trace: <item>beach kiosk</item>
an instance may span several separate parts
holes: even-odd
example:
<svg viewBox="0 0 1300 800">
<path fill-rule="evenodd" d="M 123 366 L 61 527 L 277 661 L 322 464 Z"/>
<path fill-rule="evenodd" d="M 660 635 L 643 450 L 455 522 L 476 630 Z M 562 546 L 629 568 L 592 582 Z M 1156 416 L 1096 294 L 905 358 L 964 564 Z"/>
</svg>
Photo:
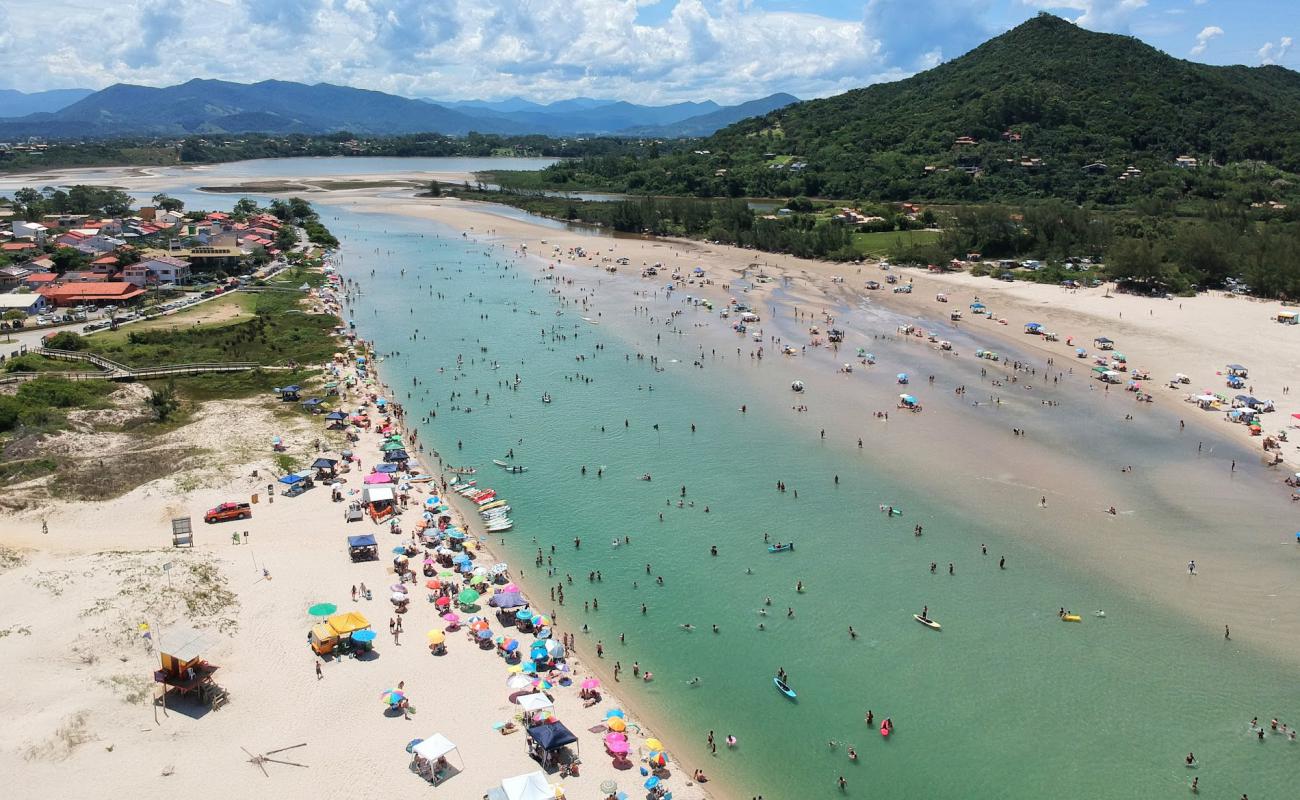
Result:
<svg viewBox="0 0 1300 800">
<path fill-rule="evenodd" d="M 1286 312 L 1279 312 L 1276 317 L 1276 321 L 1282 324 L 1295 325 L 1300 324 L 1300 313 L 1288 311 Z"/>
<path fill-rule="evenodd" d="M 1248 378 L 1248 369 L 1240 364 L 1228 364 L 1226 367 L 1227 375 L 1244 379 Z"/>
<path fill-rule="evenodd" d="M 160 632 L 155 638 L 162 667 L 154 673 L 154 680 L 164 686 L 164 695 L 174 691 L 183 696 L 195 693 L 201 702 L 207 702 L 211 691 L 217 689 L 211 678 L 219 667 L 208 662 L 202 657 L 202 653 L 214 646 L 215 639 L 187 625 L 179 624 Z"/>
<path fill-rule="evenodd" d="M 354 645 L 359 649 L 369 649 L 369 643 L 361 641 L 367 637 L 359 637 L 354 644 L 353 638 L 357 634 L 369 630 L 371 626 L 366 617 L 358 612 L 347 612 L 333 615 L 313 627 L 309 635 L 309 639 L 312 650 L 319 655 L 325 655 L 333 652 L 337 649 L 348 652 L 354 649 Z"/>
</svg>

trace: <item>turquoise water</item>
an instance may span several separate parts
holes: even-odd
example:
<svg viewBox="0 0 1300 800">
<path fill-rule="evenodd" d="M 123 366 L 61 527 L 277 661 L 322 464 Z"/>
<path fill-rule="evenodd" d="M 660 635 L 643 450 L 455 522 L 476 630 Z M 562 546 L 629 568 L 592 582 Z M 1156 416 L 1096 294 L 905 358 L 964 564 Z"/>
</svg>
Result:
<svg viewBox="0 0 1300 800">
<path fill-rule="evenodd" d="M 340 212 L 333 226 L 345 246 L 344 273 L 365 287 L 354 313 L 359 332 L 391 355 L 380 369 L 415 416 L 438 412 L 421 430 L 450 463 L 480 465 L 480 480 L 511 500 L 516 527 L 503 546 L 544 608 L 545 587 L 572 575 L 558 623 L 569 630 L 591 626 L 578 641 L 590 659 L 597 639 L 624 668 L 623 690 L 691 768 L 699 764 L 741 797 L 833 797 L 839 773 L 849 780 L 849 795 L 891 794 L 916 797 L 1149 797 L 1183 793 L 1194 774 L 1208 797 L 1278 797 L 1290 791 L 1300 750 L 1274 736 L 1262 745 L 1247 732 L 1248 719 L 1295 713 L 1292 674 L 1282 665 L 1207 637 L 1203 629 L 1151 608 L 1095 575 L 1073 570 L 1006 527 L 1033 524 L 990 496 L 982 507 L 958 507 L 930 480 L 905 479 L 848 440 L 821 441 L 810 421 L 788 414 L 789 397 L 762 391 L 747 357 L 692 367 L 699 343 L 616 312 L 632 303 L 599 302 L 599 326 L 570 301 L 561 312 L 536 266 L 505 268 L 505 255 L 422 223 Z M 1137 440 L 1155 459 L 1173 446 L 1143 427 L 1074 439 L 1084 457 L 1101 457 Z M 916 349 L 881 341 L 881 368 L 932 368 Z M 1105 607 L 1108 619 L 1062 625 L 1053 612 L 1062 603 L 1084 611 Z M 632 279 L 597 277 L 580 278 L 598 299 L 625 291 Z M 739 737 L 740 747 L 708 757 L 702 746 L 708 730 Z M 494 475 L 490 461 L 512 448 L 526 475 Z M 1017 421 L 1046 429 L 1046 412 L 1027 401 L 1014 407 Z M 791 703 L 770 685 L 777 666 L 786 668 L 800 697 Z M 867 708 L 898 726 L 887 742 L 862 723 Z M 531 568 L 534 549 L 555 547 L 555 578 Z M 761 533 L 799 543 L 794 553 L 768 555 Z M 926 603 L 944 631 L 928 631 L 909 618 Z M 633 660 L 656 674 L 653 684 L 630 681 Z M 882 501 L 907 509 L 904 518 L 889 520 L 877 510 Z M 966 405 L 930 390 L 937 411 Z M 1086 403 L 1074 411 L 1083 425 L 1102 413 Z M 1190 749 L 1204 765 L 1194 772 L 1181 764 Z M 518 393 L 499 385 L 517 372 L 523 381 Z M 658 318 L 680 304 L 651 300 Z M 663 373 L 634 355 L 658 353 Z M 925 520 L 924 538 L 910 536 L 912 520 Z M 695 508 L 676 506 L 683 484 Z M 596 598 L 600 611 L 583 613 L 582 602 Z M 843 751 L 851 743 L 861 758 L 852 764 Z M 801 492 L 776 493 L 777 479 Z M 977 364 L 962 368 L 977 383 Z M 770 595 L 769 617 L 757 614 Z"/>
</svg>

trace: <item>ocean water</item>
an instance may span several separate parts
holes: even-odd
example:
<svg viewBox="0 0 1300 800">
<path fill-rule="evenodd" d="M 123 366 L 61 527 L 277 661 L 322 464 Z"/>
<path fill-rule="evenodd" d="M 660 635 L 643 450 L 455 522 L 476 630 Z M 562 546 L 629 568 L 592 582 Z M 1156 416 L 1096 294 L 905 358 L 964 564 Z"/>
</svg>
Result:
<svg viewBox="0 0 1300 800">
<path fill-rule="evenodd" d="M 790 413 L 791 396 L 744 353 L 729 352 L 691 326 L 725 324 L 703 311 L 686 311 L 674 328 L 661 324 L 681 298 L 648 297 L 649 316 L 629 313 L 642 281 L 587 271 L 559 297 L 538 266 L 427 223 L 337 210 L 331 227 L 344 243 L 343 273 L 364 288 L 352 312 L 359 332 L 387 353 L 380 371 L 416 419 L 437 411 L 419 430 L 449 463 L 477 465 L 479 481 L 510 500 L 516 525 L 500 547 L 524 574 L 536 604 L 556 610 L 560 626 L 578 633 L 580 651 L 592 662 L 597 641 L 624 667 L 621 691 L 683 761 L 682 775 L 700 765 L 734 796 L 834 798 L 841 773 L 851 795 L 942 798 L 1143 797 L 1182 795 L 1195 775 L 1207 797 L 1279 797 L 1292 791 L 1300 749 L 1276 736 L 1256 742 L 1247 722 L 1296 713 L 1292 671 L 1281 663 L 1233 645 L 1023 535 L 1032 515 L 1008 509 L 998 487 L 978 488 L 999 470 L 995 457 L 949 492 L 936 475 L 910 475 L 889 463 L 887 442 L 861 449 L 840 434 L 823 441 L 812 418 Z M 1084 403 L 1073 409 L 1071 428 L 1047 432 L 1084 461 L 1132 455 L 1135 441 L 1154 462 L 1174 448 L 1145 425 L 1115 431 L 1101 426 L 1099 405 Z M 985 412 L 922 383 L 928 414 L 971 413 L 971 425 L 1050 427 L 1041 403 L 1013 397 Z M 857 332 L 887 372 L 909 368 L 919 376 L 945 364 L 930 350 Z M 864 419 L 899 391 L 887 381 L 829 389 L 848 403 L 861 394 Z M 862 308 L 840 310 L 856 327 L 888 332 L 888 316 Z M 708 731 L 739 738 L 739 747 L 710 755 L 703 745 Z M 527 474 L 497 474 L 490 461 L 512 449 Z M 862 721 L 867 709 L 897 725 L 887 741 Z M 778 694 L 770 679 L 779 666 L 788 671 L 797 702 Z M 935 633 L 911 620 L 924 604 L 945 628 Z M 793 553 L 768 554 L 762 534 L 798 545 Z M 766 334 L 791 336 L 802 323 L 767 320 Z M 1086 615 L 1083 624 L 1063 624 L 1054 613 L 1063 604 Z M 968 361 L 945 369 L 977 384 L 979 365 Z M 553 559 L 555 576 L 532 567 L 537 547 Z M 565 581 L 566 605 L 548 602 L 546 587 Z M 631 679 L 632 662 L 655 673 L 651 684 Z M 879 513 L 880 502 L 904 509 L 901 519 Z M 586 310 L 574 299 L 593 291 L 596 303 Z M 1188 750 L 1200 759 L 1196 771 L 1182 766 Z M 913 521 L 924 521 L 924 537 L 912 536 Z M 1170 528 L 1182 521 L 1171 504 Z"/>
</svg>

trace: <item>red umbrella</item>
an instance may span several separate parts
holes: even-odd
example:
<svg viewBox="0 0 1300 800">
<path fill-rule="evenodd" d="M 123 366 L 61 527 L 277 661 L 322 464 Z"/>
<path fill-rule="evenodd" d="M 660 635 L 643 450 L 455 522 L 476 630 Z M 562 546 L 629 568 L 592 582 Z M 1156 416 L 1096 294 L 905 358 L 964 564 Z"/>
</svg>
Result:
<svg viewBox="0 0 1300 800">
<path fill-rule="evenodd" d="M 451 598 L 444 596 L 436 598 L 435 605 L 439 607 L 446 607 L 450 606 L 451 602 Z"/>
</svg>

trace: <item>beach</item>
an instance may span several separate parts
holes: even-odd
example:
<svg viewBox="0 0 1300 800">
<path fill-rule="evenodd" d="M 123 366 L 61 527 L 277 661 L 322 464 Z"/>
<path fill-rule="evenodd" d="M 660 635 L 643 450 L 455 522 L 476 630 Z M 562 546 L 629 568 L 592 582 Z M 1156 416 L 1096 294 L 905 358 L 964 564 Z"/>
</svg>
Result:
<svg viewBox="0 0 1300 800">
<path fill-rule="evenodd" d="M 517 530 L 495 538 L 492 557 L 510 561 L 531 600 L 559 579 L 532 569 L 531 550 L 548 545 L 577 583 L 600 568 L 599 612 L 559 607 L 558 628 L 578 634 L 578 671 L 613 685 L 611 658 L 655 669 L 656 681 L 616 689 L 675 754 L 673 796 L 691 797 L 681 778 L 703 765 L 720 798 L 792 790 L 755 764 L 778 764 L 788 752 L 829 797 L 847 745 L 862 748 L 872 775 L 944 797 L 997 790 L 1009 752 L 1045 764 L 1011 781 L 1011 797 L 1058 777 L 1064 761 L 1025 749 L 1031 739 L 1071 747 L 1069 725 L 1014 723 L 1019 698 L 989 675 L 1031 687 L 1041 712 L 1107 730 L 1124 742 L 1185 741 L 1231 765 L 1234 782 L 1276 774 L 1275 753 L 1237 752 L 1242 720 L 1224 720 L 1223 708 L 1265 704 L 1300 657 L 1286 467 L 1264 468 L 1257 439 L 1182 400 L 1202 388 L 1221 391 L 1225 363 L 1249 365 L 1253 395 L 1279 401 L 1264 429 L 1283 430 L 1290 417 L 1282 393 L 1295 369 L 1284 328 L 1268 320 L 1282 306 L 1217 295 L 1161 300 L 896 269 L 911 295 L 861 287 L 887 274 L 874 265 L 834 265 L 686 241 L 625 238 L 530 221 L 486 205 L 392 196 L 391 190 L 351 189 L 314 196 L 328 225 L 345 231 L 342 273 L 363 288 L 352 309 L 362 336 L 376 340 L 382 372 L 421 438 L 451 463 L 491 464 L 515 438 L 529 475 L 488 476 L 517 503 Z M 377 662 L 329 664 L 317 682 L 303 641 L 312 602 L 339 602 L 357 571 L 341 548 L 346 528 L 322 489 L 256 508 L 248 547 L 204 540 L 192 553 L 165 551 L 168 518 L 266 488 L 248 472 L 275 468 L 253 445 L 275 432 L 305 459 L 320 431 L 271 419 L 247 426 L 248 458 L 194 487 L 157 482 L 106 504 L 57 504 L 3 542 L 29 552 L 0 577 L 0 593 L 32 635 L 12 632 L 0 648 L 20 646 L 33 675 L 13 690 L 37 725 L 8 733 L 2 749 L 20 775 L 59 785 L 70 757 L 124 787 L 148 779 L 201 789 L 218 745 L 230 761 L 307 740 L 293 761 L 319 750 L 340 793 L 387 794 L 417 785 L 397 747 L 438 730 L 460 745 L 467 767 L 446 789 L 480 788 L 530 767 L 518 738 L 489 731 L 511 711 L 492 656 L 458 646 L 431 671 L 418 626 L 395 647 L 381 631 Z M 85 609 L 124 589 L 95 566 L 127 560 L 138 579 L 160 586 L 164 559 L 214 563 L 238 601 L 203 622 L 239 630 L 212 654 L 233 704 L 199 719 L 151 721 L 153 708 L 121 701 L 120 690 L 64 693 L 65 679 L 105 681 L 148 663 L 133 619 L 165 610 L 135 599 L 118 611 L 115 646 L 134 668 L 68 658 L 105 637 Z M 1104 391 L 1064 339 L 1087 348 L 1101 335 L 1150 373 L 1155 404 L 1137 404 L 1119 385 Z M 1076 775 L 1077 790 L 1138 797 L 1184 778 L 1181 768 L 1152 775 L 1137 751 L 1112 770 L 1152 782 L 1120 786 L 1097 774 Z M 600 781 L 599 736 L 584 733 L 616 699 L 583 711 L 568 690 L 557 695 L 557 713 L 582 737 L 584 793 Z M 867 751 L 862 712 L 896 707 L 903 739 Z M 757 342 L 685 295 L 724 307 L 737 296 L 761 315 Z M 374 697 L 404 679 L 418 710 L 414 722 L 384 718 Z M 913 767 L 933 747 L 956 753 L 964 783 L 919 774 Z M 995 702 L 968 708 L 926 697 L 939 683 Z M 800 703 L 790 706 L 765 683 L 777 666 L 789 667 Z M 1053 701 L 1032 664 L 1055 665 L 1072 689 Z M 766 532 L 801 540 L 795 553 L 770 556 L 758 537 Z M 739 734 L 736 753 L 708 754 L 703 732 Z M 275 742 L 236 742 L 253 711 Z M 942 635 L 905 620 L 925 604 L 943 619 Z M 276 790 L 305 794 L 312 782 L 284 766 Z M 983 744 L 970 735 L 991 716 L 1009 732 Z M 1086 617 L 1078 628 L 1057 621 L 1056 605 L 1070 603 Z M 1055 344 L 1020 332 L 1032 320 L 1061 335 Z M 910 325 L 954 343 L 953 352 L 898 329 Z M 266 787 L 256 767 L 239 765 L 231 780 Z M 895 406 L 905 390 L 919 396 L 925 411 L 911 415 Z M 1118 658 L 1129 650 L 1163 675 L 1157 678 Z M 977 295 L 1006 325 L 969 313 Z M 832 324 L 848 331 L 838 352 L 823 341 Z M 1174 371 L 1191 376 L 1187 389 L 1163 388 Z M 998 348 L 1005 361 L 975 360 L 976 348 Z M 515 371 L 525 387 L 513 395 L 499 385 Z M 927 561 L 954 581 L 928 585 Z M 888 503 L 907 510 L 901 520 L 875 513 Z M 702 596 L 682 595 L 681 586 L 715 586 Z M 849 772 L 851 793 L 874 779 Z M 942 713 L 954 721 L 942 731 L 926 723 Z M 638 276 L 652 263 L 664 264 L 655 280 Z M 371 563 L 367 586 L 387 585 Z M 784 719 L 789 738 L 763 730 Z M 1141 708 L 1131 726 L 1114 713 Z"/>
</svg>

